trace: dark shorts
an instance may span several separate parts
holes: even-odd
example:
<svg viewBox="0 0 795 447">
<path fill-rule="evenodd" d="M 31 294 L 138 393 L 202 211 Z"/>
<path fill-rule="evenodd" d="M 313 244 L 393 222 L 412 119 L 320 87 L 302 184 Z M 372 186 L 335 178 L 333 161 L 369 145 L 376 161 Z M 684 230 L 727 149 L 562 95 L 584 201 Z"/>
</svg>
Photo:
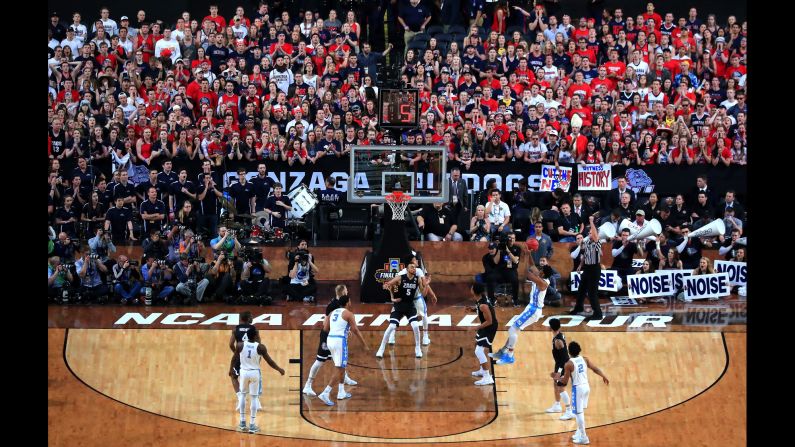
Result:
<svg viewBox="0 0 795 447">
<path fill-rule="evenodd" d="M 497 329 L 484 328 L 477 331 L 475 335 L 476 345 L 481 346 L 486 348 L 490 348 L 496 335 Z"/>
<path fill-rule="evenodd" d="M 230 369 L 229 375 L 234 378 L 240 377 L 239 376 L 240 368 L 241 364 L 240 363 L 239 356 L 236 355 L 234 364 Z"/>
<path fill-rule="evenodd" d="M 328 333 L 321 330 L 320 335 L 319 343 L 317 351 L 316 359 L 319 361 L 324 362 L 330 358 L 331 354 L 327 346 L 327 341 Z"/>
<path fill-rule="evenodd" d="M 557 363 L 556 361 L 553 371 L 554 372 L 560 373 L 561 378 L 563 377 L 564 373 L 564 368 L 565 364 Z M 565 386 L 560 381 L 556 381 L 556 385 L 559 386 Z"/>
<path fill-rule="evenodd" d="M 407 317 L 409 324 L 414 321 L 418 321 L 419 317 L 415 308 L 412 303 L 412 307 L 408 307 L 398 308 L 394 307 L 390 315 L 390 324 L 393 323 L 399 325 L 403 317 Z"/>
</svg>

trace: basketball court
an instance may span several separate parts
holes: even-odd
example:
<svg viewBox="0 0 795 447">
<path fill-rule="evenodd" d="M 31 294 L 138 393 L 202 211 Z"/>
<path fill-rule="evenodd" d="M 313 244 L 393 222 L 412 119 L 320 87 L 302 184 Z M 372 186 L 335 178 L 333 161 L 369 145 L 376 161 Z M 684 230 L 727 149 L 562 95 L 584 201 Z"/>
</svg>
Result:
<svg viewBox="0 0 795 447">
<path fill-rule="evenodd" d="M 197 446 L 333 446 L 382 445 L 547 446 L 570 445 L 576 421 L 559 421 L 560 414 L 543 411 L 553 403 L 550 317 L 560 317 L 567 340 L 579 342 L 584 352 L 611 378 L 609 387 L 591 374 L 591 393 L 586 422 L 591 444 L 617 446 L 660 445 L 744 445 L 746 441 L 746 298 L 733 295 L 718 302 L 639 304 L 602 301 L 605 318 L 598 322 L 567 314 L 574 300 L 567 295 L 561 308 L 545 306 L 543 318 L 520 334 L 513 365 L 492 365 L 495 385 L 474 387 L 471 372 L 477 368 L 473 338 L 478 319 L 466 306 L 474 305 L 468 289 L 474 275 L 482 271 L 481 258 L 487 250 L 487 242 L 408 242 L 402 205 L 446 202 L 449 196 L 445 153 L 437 146 L 360 146 L 352 150 L 347 193 L 348 202 L 370 204 L 383 213 L 380 241 L 373 247 L 309 247 L 321 264 L 317 304 L 277 301 L 271 306 L 252 307 L 203 304 L 194 307 L 50 306 L 48 310 L 49 399 L 48 413 L 50 445 L 102 447 L 140 445 Z M 358 340 L 350 340 L 348 373 L 359 385 L 346 387 L 353 396 L 332 407 L 300 393 L 314 359 L 325 309 L 335 284 L 347 284 L 353 302 L 352 309 L 371 351 L 365 352 Z M 287 372 L 282 376 L 263 365 L 263 390 L 258 434 L 237 433 L 236 398 L 227 375 L 231 354 L 228 347 L 229 334 L 243 310 L 251 310 L 271 357 Z M 393 277 L 413 250 L 433 279 L 439 304 L 428 304 L 432 344 L 423 347 L 423 358 L 415 358 L 411 327 L 399 326 L 396 345 L 388 347 L 382 360 L 374 357 L 392 308 L 381 285 Z M 506 340 L 508 324 L 522 308 L 496 307 L 499 331 L 494 342 L 495 350 Z M 261 247 L 277 277 L 287 270 L 283 247 Z M 560 248 L 549 262 L 566 276 L 572 267 L 567 251 Z M 328 382 L 333 367 L 324 365 L 314 383 L 317 392 Z M 120 247 L 119 252 L 138 259 L 141 247 Z M 522 243 L 521 273 L 527 270 L 527 250 Z"/>
</svg>

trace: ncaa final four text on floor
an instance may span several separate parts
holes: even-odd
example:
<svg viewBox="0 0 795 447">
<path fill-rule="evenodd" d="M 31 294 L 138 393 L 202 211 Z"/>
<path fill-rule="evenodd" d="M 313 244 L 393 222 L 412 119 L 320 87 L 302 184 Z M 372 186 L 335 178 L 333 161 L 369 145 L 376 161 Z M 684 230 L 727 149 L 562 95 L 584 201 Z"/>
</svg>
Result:
<svg viewBox="0 0 795 447">
<path fill-rule="evenodd" d="M 234 326 L 239 324 L 239 313 L 220 313 L 209 317 L 203 313 L 183 312 L 165 314 L 160 312 L 144 313 L 126 312 L 113 325 L 128 325 L 147 326 L 155 324 L 174 326 L 190 326 L 194 325 L 207 326 L 217 325 Z M 614 327 L 627 326 L 634 329 L 643 327 L 658 328 L 667 328 L 666 324 L 672 321 L 673 317 L 666 315 L 644 314 L 640 315 L 618 315 L 610 322 L 592 321 L 587 322 L 588 327 Z M 357 325 L 362 326 L 378 327 L 388 324 L 390 314 L 365 314 L 355 314 Z M 259 315 L 253 320 L 252 324 L 277 328 L 283 327 L 283 315 L 279 313 L 265 313 Z M 552 318 L 560 318 L 562 327 L 571 327 L 581 325 L 585 320 L 585 316 L 565 315 L 548 315 L 542 325 L 548 326 L 548 320 Z M 448 314 L 429 315 L 429 325 L 436 325 L 440 327 L 453 327 L 452 315 Z M 322 313 L 318 313 L 310 316 L 302 323 L 301 327 L 321 327 L 326 315 Z M 459 327 L 475 327 L 479 325 L 477 314 L 466 314 L 454 326 Z M 510 326 L 518 315 L 510 319 L 504 326 Z M 405 320 L 401 325 L 406 326 Z"/>
</svg>

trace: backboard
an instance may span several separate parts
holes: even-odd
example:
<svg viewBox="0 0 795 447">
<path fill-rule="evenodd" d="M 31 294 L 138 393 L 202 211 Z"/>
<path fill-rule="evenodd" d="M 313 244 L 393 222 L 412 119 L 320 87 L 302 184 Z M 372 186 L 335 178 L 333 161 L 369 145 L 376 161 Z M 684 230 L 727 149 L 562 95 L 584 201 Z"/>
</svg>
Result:
<svg viewBox="0 0 795 447">
<path fill-rule="evenodd" d="M 423 203 L 446 202 L 448 198 L 448 183 L 446 179 L 446 161 L 447 154 L 443 146 L 354 146 L 351 151 L 347 198 L 349 203 L 385 203 L 384 196 L 394 190 L 396 184 L 400 184 L 402 191 L 412 196 L 411 203 Z"/>
</svg>

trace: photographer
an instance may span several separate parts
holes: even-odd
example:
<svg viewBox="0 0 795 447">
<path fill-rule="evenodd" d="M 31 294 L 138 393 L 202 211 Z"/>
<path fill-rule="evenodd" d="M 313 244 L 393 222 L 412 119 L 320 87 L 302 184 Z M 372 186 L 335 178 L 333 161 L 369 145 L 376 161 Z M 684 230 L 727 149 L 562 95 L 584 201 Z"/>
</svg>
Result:
<svg viewBox="0 0 795 447">
<path fill-rule="evenodd" d="M 174 287 L 167 283 L 173 276 L 173 272 L 162 258 L 157 258 L 151 254 L 145 256 L 146 262 L 141 268 L 141 274 L 143 281 L 143 286 L 140 293 L 144 296 L 144 302 L 147 306 L 152 304 L 152 297 L 157 296 L 159 302 L 167 303 L 170 295 L 175 291 Z"/>
<path fill-rule="evenodd" d="M 126 255 L 119 255 L 117 262 L 112 268 L 114 281 L 114 291 L 116 295 L 121 297 L 120 303 L 124 305 L 130 302 L 134 303 L 139 296 L 142 285 L 141 280 L 141 275 L 136 267 L 138 263 L 135 261 L 129 261 Z"/>
<path fill-rule="evenodd" d="M 204 277 L 209 280 L 208 288 L 213 290 L 211 297 L 216 300 L 232 303 L 233 301 L 231 298 L 235 291 L 235 279 L 237 275 L 235 269 L 234 261 L 230 258 L 228 258 L 225 252 L 220 251 Z"/>
<path fill-rule="evenodd" d="M 179 283 L 176 287 L 176 291 L 180 294 L 186 297 L 185 304 L 192 304 L 194 299 L 200 303 L 203 299 L 204 293 L 209 284 L 209 280 L 205 278 L 198 280 L 201 275 L 201 267 L 197 258 L 191 258 L 184 253 L 179 255 L 179 261 L 174 267 L 174 273 Z"/>
<path fill-rule="evenodd" d="M 150 234 L 149 238 L 145 239 L 142 244 L 143 252 L 144 253 L 143 258 L 145 260 L 149 257 L 153 257 L 154 259 L 163 260 L 167 259 L 169 253 L 168 246 L 165 240 L 161 238 L 160 230 L 156 228 L 152 228 L 149 233 Z"/>
<path fill-rule="evenodd" d="M 505 236 L 501 236 L 497 246 L 496 252 L 493 256 L 493 262 L 496 266 L 492 273 L 486 278 L 487 286 L 487 290 L 490 297 L 494 297 L 494 293 L 497 283 L 510 283 L 513 289 L 512 296 L 512 302 L 514 306 L 519 306 L 519 293 L 518 266 L 521 253 L 521 249 L 515 244 L 516 236 L 512 233 Z"/>
<path fill-rule="evenodd" d="M 230 230 L 225 226 L 221 226 L 218 230 L 218 236 L 210 241 L 210 245 L 215 253 L 221 252 L 225 252 L 228 258 L 229 257 L 237 256 L 241 248 L 241 244 L 237 239 L 234 231 Z"/>
<path fill-rule="evenodd" d="M 463 237 L 457 231 L 457 224 L 455 223 L 453 213 L 450 207 L 440 202 L 436 202 L 431 205 L 423 205 L 421 212 L 417 217 L 417 222 L 418 226 L 427 236 L 429 241 L 462 241 Z"/>
<path fill-rule="evenodd" d="M 287 292 L 289 301 L 298 300 L 302 298 L 304 302 L 314 302 L 314 295 L 317 289 L 316 285 L 310 276 L 317 274 L 319 270 L 312 261 L 308 252 L 304 250 L 298 250 L 293 259 L 294 263 L 289 273 L 290 281 Z"/>
<path fill-rule="evenodd" d="M 271 265 L 258 252 L 247 255 L 246 260 L 243 264 L 243 270 L 241 274 L 240 289 L 241 295 L 245 297 L 254 296 L 256 303 L 263 304 L 269 304 L 273 301 L 270 295 L 270 280 L 267 276 L 271 271 Z"/>
<path fill-rule="evenodd" d="M 49 258 L 48 267 L 48 297 L 52 299 L 57 299 L 62 296 L 62 291 L 64 287 L 68 288 L 73 280 L 73 276 L 67 267 L 67 266 L 62 265 L 58 256 L 53 256 Z"/>
<path fill-rule="evenodd" d="M 116 253 L 116 248 L 111 239 L 110 234 L 106 232 L 101 228 L 96 228 L 96 235 L 92 238 L 88 240 L 88 244 L 91 254 L 98 256 L 99 260 L 108 268 L 112 268 L 115 261 L 109 257 L 109 253 Z"/>
<path fill-rule="evenodd" d="M 199 237 L 195 235 L 193 231 L 189 229 L 184 229 L 183 238 L 179 245 L 179 254 L 187 254 L 191 258 L 204 258 L 204 246 Z"/>
<path fill-rule="evenodd" d="M 82 257 L 75 262 L 75 268 L 81 281 L 81 294 L 83 298 L 97 300 L 101 297 L 106 297 L 109 293 L 108 286 L 101 280 L 100 272 L 107 274 L 109 270 L 104 265 L 86 252 Z"/>
<path fill-rule="evenodd" d="M 60 232 L 58 235 L 58 240 L 54 244 L 53 250 L 52 254 L 59 257 L 62 263 L 74 262 L 75 258 L 75 254 L 77 247 L 77 243 L 72 241 L 72 239 L 64 232 Z"/>
</svg>

